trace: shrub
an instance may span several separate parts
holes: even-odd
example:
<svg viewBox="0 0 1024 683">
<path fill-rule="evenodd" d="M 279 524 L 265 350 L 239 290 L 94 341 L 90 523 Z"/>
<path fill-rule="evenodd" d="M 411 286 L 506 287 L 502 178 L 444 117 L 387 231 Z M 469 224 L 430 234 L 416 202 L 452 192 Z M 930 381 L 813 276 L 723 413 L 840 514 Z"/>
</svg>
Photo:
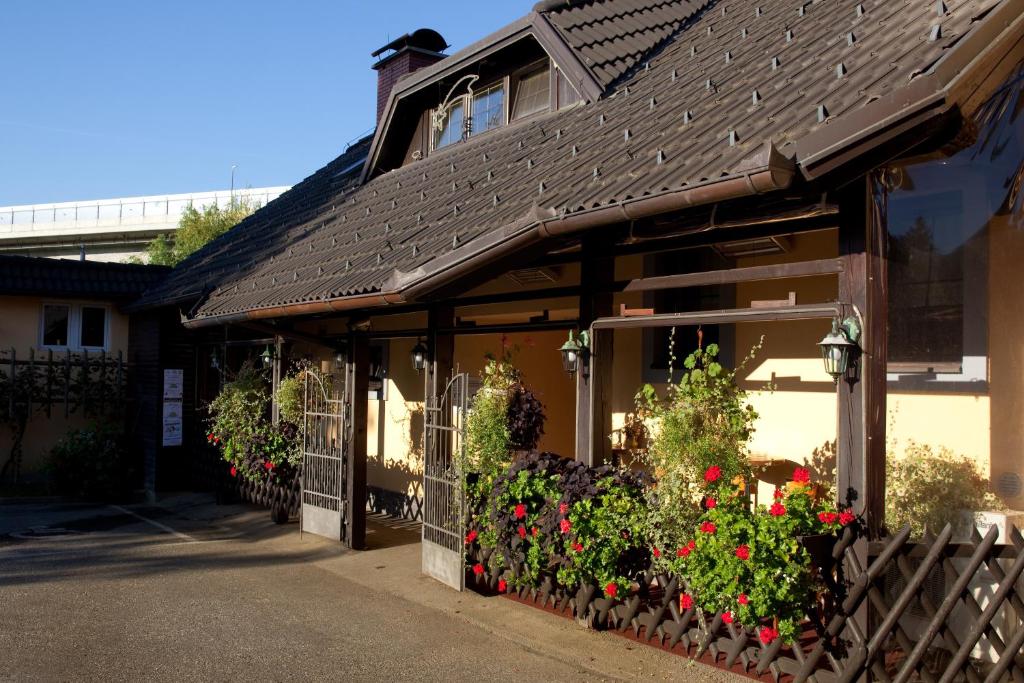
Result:
<svg viewBox="0 0 1024 683">
<path fill-rule="evenodd" d="M 544 423 L 546 419 L 541 403 L 532 392 L 519 381 L 511 389 L 506 415 L 509 437 L 509 445 L 515 450 L 534 450 L 544 432 Z"/>
<path fill-rule="evenodd" d="M 697 349 L 683 361 L 684 372 L 678 383 L 670 385 L 667 396 L 660 400 L 649 384 L 637 394 L 637 412 L 650 416 L 654 426 L 645 460 L 658 482 L 651 490 L 649 534 L 658 547 L 680 548 L 692 537 L 694 525 L 700 513 L 701 484 L 704 471 L 713 466 L 719 468 L 724 481 L 730 482 L 750 476 L 746 450 L 758 414 L 746 402 L 746 393 L 736 385 L 736 372 L 725 369 L 718 361 L 719 346 L 710 343 L 705 349 Z M 753 348 L 740 367 L 753 358 L 761 344 Z M 659 558 L 658 565 L 663 567 L 667 560 Z"/>
<path fill-rule="evenodd" d="M 887 526 L 894 531 L 910 524 L 912 538 L 919 539 L 927 533 L 938 534 L 948 522 L 956 528 L 962 521 L 963 510 L 973 513 L 983 510 L 1002 509 L 1003 505 L 996 496 L 988 491 L 988 482 L 978 471 L 974 462 L 942 446 L 936 454 L 930 446 L 910 441 L 901 459 L 890 451 L 887 455 L 885 514 Z"/>
<path fill-rule="evenodd" d="M 690 597 L 702 610 L 727 612 L 727 618 L 751 628 L 762 628 L 761 639 L 770 641 L 777 637 L 792 643 L 818 588 L 810 555 L 799 539 L 803 536 L 835 532 L 855 519 L 851 511 L 838 513 L 830 506 L 815 499 L 809 471 L 798 467 L 786 489 L 776 489 L 773 504 L 751 510 L 746 496 L 712 467 L 706 473 L 705 511 L 696 527 L 693 539 L 677 549 L 667 548 L 661 553 L 669 558 L 674 571 L 687 579 L 693 592 Z"/>
<path fill-rule="evenodd" d="M 55 491 L 60 495 L 91 500 L 120 500 L 128 497 L 131 492 L 134 472 L 128 456 L 125 436 L 122 430 L 110 425 L 97 424 L 86 428 L 73 431 L 64 436 L 51 451 L 49 467 Z"/>
</svg>

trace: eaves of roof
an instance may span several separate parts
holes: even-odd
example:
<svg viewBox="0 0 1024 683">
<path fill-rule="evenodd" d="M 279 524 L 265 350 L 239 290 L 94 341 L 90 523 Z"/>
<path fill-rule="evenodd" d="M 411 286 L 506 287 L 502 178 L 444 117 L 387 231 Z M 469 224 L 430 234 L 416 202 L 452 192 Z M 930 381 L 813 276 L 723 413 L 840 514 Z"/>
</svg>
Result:
<svg viewBox="0 0 1024 683">
<path fill-rule="evenodd" d="M 629 199 L 569 214 L 535 211 L 503 229 L 494 231 L 473 241 L 471 250 L 462 250 L 439 257 L 410 273 L 394 272 L 378 293 L 253 309 L 237 313 L 182 320 L 185 326 L 191 328 L 289 316 L 336 312 L 406 303 L 459 275 L 551 237 L 570 234 L 626 220 L 633 220 L 681 209 L 789 188 L 795 172 L 794 164 L 768 143 L 759 153 L 740 164 L 736 174 L 683 188 Z"/>
</svg>

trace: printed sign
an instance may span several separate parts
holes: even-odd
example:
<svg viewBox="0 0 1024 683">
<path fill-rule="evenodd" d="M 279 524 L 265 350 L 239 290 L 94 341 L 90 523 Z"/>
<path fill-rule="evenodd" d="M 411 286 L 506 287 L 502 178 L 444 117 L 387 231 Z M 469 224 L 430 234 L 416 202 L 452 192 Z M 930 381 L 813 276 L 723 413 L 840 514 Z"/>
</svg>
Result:
<svg viewBox="0 0 1024 683">
<path fill-rule="evenodd" d="M 174 400 L 181 401 L 183 397 L 183 369 L 164 369 L 164 389 L 163 398 L 166 400 Z"/>
<path fill-rule="evenodd" d="M 183 429 L 182 408 L 181 402 L 169 402 L 163 403 L 163 431 L 162 446 L 178 446 L 182 445 L 182 433 Z"/>
</svg>

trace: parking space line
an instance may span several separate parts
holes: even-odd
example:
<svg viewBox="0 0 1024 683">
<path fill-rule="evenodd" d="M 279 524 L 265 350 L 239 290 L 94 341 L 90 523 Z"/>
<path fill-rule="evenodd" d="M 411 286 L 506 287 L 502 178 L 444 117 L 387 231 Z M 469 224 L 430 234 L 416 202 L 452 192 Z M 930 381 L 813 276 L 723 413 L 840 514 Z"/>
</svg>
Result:
<svg viewBox="0 0 1024 683">
<path fill-rule="evenodd" d="M 202 542 L 197 539 L 154 520 L 147 518 L 129 509 L 116 505 L 110 505 L 111 508 L 130 515 L 163 531 L 189 542 Z"/>
</svg>

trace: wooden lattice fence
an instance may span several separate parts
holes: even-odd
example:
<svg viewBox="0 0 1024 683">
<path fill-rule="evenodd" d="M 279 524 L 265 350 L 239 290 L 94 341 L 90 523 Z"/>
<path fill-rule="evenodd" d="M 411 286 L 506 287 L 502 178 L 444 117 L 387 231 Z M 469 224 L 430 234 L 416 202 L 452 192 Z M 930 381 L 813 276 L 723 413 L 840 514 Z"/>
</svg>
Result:
<svg viewBox="0 0 1024 683">
<path fill-rule="evenodd" d="M 723 613 L 704 613 L 696 607 L 680 608 L 680 598 L 687 586 L 679 578 L 649 571 L 636 579 L 636 590 L 623 599 L 606 599 L 596 586 L 561 588 L 548 576 L 537 589 L 524 588 L 515 595 L 517 599 L 662 648 L 752 677 L 783 682 L 833 683 L 858 680 L 992 683 L 1024 680 L 1024 601 L 1024 538 L 1014 529 L 1007 544 L 998 544 L 996 527 L 968 542 L 953 542 L 953 530 L 947 526 L 936 538 L 911 543 L 909 527 L 884 540 L 871 544 L 868 563 L 857 559 L 865 543 L 849 528 L 832 548 L 831 557 L 819 558 L 819 571 L 826 587 L 809 606 L 801 635 L 792 646 L 777 640 L 765 645 L 753 630 L 723 620 Z M 482 590 L 495 591 L 500 577 L 487 572 L 467 575 Z M 476 548 L 470 552 L 471 562 L 487 565 L 487 552 Z"/>
</svg>

